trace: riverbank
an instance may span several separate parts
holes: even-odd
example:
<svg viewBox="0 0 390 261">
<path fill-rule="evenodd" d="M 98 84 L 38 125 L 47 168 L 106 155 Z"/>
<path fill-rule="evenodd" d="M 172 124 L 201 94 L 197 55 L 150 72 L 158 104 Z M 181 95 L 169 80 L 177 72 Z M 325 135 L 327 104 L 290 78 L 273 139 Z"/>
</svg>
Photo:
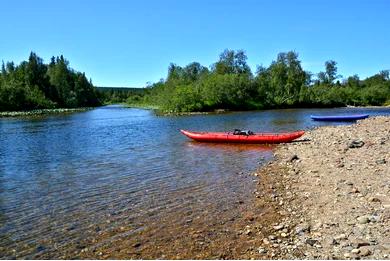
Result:
<svg viewBox="0 0 390 261">
<path fill-rule="evenodd" d="M 352 106 L 348 105 L 343 107 L 323 107 L 303 108 L 305 107 L 299 108 L 292 107 L 290 108 L 272 108 L 252 110 L 237 110 L 233 111 L 228 109 L 217 109 L 210 111 L 204 111 L 182 112 L 176 112 L 162 111 L 159 106 L 150 104 L 144 104 L 132 103 L 134 104 L 126 103 L 119 103 L 127 108 L 134 108 L 141 109 L 152 110 L 159 116 L 180 116 L 203 115 L 207 115 L 218 114 L 247 111 L 267 111 L 285 109 L 328 109 L 326 108 L 335 109 L 379 109 L 381 108 L 386 109 L 390 109 L 390 105 L 386 104 L 382 106 Z M 108 105 L 110 104 L 105 104 Z"/>
<path fill-rule="evenodd" d="M 0 112 L 0 117 L 12 117 L 29 116 L 33 116 L 49 114 L 58 114 L 69 113 L 80 112 L 90 110 L 94 108 L 92 107 L 84 107 L 80 108 L 66 108 L 46 109 L 41 109 L 25 111 L 10 111 Z"/>
<path fill-rule="evenodd" d="M 285 144 L 278 147 L 275 154 L 276 160 L 254 175 L 260 176 L 259 190 L 264 201 L 269 202 L 269 206 L 275 210 L 276 219 L 262 243 L 257 249 L 262 258 L 307 259 L 390 259 L 390 170 L 389 166 L 390 156 L 390 117 L 374 117 L 346 126 L 333 126 L 321 127 L 307 132 L 304 137 L 310 141 Z"/>
</svg>

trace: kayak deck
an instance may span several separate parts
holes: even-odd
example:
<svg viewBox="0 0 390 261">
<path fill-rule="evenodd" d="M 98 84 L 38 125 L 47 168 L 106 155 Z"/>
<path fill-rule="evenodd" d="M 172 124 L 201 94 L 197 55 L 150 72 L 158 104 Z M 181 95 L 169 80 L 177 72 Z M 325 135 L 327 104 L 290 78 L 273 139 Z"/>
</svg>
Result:
<svg viewBox="0 0 390 261">
<path fill-rule="evenodd" d="M 194 140 L 202 142 L 218 142 L 241 143 L 264 143 L 262 144 L 269 143 L 267 144 L 274 143 L 280 143 L 289 142 L 300 137 L 306 132 L 300 131 L 285 133 L 256 133 L 249 135 L 234 135 L 233 132 L 195 132 L 183 130 L 180 130 L 182 134 Z"/>
</svg>

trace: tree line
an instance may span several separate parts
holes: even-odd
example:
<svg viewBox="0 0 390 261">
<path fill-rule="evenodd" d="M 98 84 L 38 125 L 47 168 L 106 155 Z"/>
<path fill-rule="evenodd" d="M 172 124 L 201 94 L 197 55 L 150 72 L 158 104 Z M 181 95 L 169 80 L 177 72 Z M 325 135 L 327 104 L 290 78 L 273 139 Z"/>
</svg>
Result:
<svg viewBox="0 0 390 261">
<path fill-rule="evenodd" d="M 195 61 L 183 67 L 173 64 L 169 65 L 167 78 L 148 86 L 148 90 L 142 97 L 138 97 L 138 103 L 157 105 L 162 111 L 175 113 L 179 112 L 210 111 L 217 109 L 242 110 L 278 108 L 305 107 L 326 107 L 351 105 L 355 106 L 390 105 L 390 88 L 389 71 L 385 70 L 363 80 L 356 75 L 345 78 L 337 74 L 337 63 L 332 60 L 326 61 L 324 71 L 314 74 L 303 69 L 297 53 L 293 51 L 279 53 L 274 61 L 267 67 L 259 66 L 254 74 L 247 63 L 247 57 L 244 50 L 235 51 L 227 49 L 219 55 L 219 60 L 208 68 Z M 134 104 L 131 96 L 127 101 Z"/>
<path fill-rule="evenodd" d="M 134 106 L 155 106 L 164 112 L 176 113 L 198 111 L 210 111 L 218 109 L 241 110 L 299 107 L 327 107 L 351 105 L 356 106 L 379 105 L 390 105 L 390 86 L 389 71 L 385 70 L 363 80 L 356 75 L 345 78 L 337 74 L 337 62 L 330 60 L 325 62 L 324 71 L 314 74 L 303 69 L 297 53 L 293 51 L 279 53 L 276 58 L 268 67 L 259 66 L 254 74 L 247 63 L 247 57 L 244 50 L 227 50 L 221 53 L 218 60 L 210 66 L 206 67 L 197 62 L 193 62 L 183 67 L 173 63 L 169 65 L 167 78 L 143 88 L 95 88 L 92 83 L 83 73 L 76 71 L 69 67 L 69 62 L 62 56 L 52 57 L 49 64 L 45 64 L 35 53 L 31 51 L 28 61 L 24 61 L 17 65 L 12 62 L 2 63 L 0 78 L 0 111 L 28 110 L 46 108 L 68 108 L 98 106 L 105 103 L 126 102 Z"/>
<path fill-rule="evenodd" d="M 133 101 L 138 103 L 145 94 L 146 90 L 145 88 L 140 88 L 118 87 L 96 87 L 97 90 L 99 94 L 100 99 L 106 104 L 110 104 L 131 102 Z"/>
<path fill-rule="evenodd" d="M 0 78 L 0 111 L 8 111 L 27 110 L 47 108 L 70 108 L 95 106 L 102 105 L 98 94 L 91 81 L 87 79 L 85 73 L 78 72 L 69 67 L 69 63 L 62 55 L 58 57 L 52 57 L 49 64 L 45 64 L 42 59 L 32 51 L 29 56 L 28 61 L 24 61 L 17 65 L 12 62 L 2 63 Z"/>
</svg>

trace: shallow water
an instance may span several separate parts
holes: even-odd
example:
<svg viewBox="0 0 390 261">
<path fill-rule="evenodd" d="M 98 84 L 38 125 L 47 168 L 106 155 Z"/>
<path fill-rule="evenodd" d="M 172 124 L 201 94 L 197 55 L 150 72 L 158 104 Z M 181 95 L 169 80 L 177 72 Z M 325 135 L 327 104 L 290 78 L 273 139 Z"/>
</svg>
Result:
<svg viewBox="0 0 390 261">
<path fill-rule="evenodd" d="M 233 218 L 240 210 L 234 206 L 238 202 L 249 202 L 255 188 L 254 177 L 246 175 L 271 159 L 273 146 L 261 145 L 246 145 L 208 144 L 193 142 L 179 133 L 179 129 L 199 131 L 228 131 L 236 128 L 249 129 L 255 132 L 293 131 L 322 125 L 351 123 L 315 122 L 308 116 L 316 114 L 368 113 L 372 115 L 390 115 L 390 109 L 380 108 L 303 109 L 279 110 L 203 115 L 159 117 L 147 110 L 125 108 L 118 106 L 106 106 L 89 111 L 67 115 L 44 116 L 29 118 L 0 118 L 0 258 L 10 258 L 63 257 L 63 253 L 76 253 L 83 249 L 94 245 L 113 244 L 125 237 L 138 234 L 151 228 L 161 230 L 168 226 L 180 226 L 200 217 L 205 222 Z"/>
</svg>

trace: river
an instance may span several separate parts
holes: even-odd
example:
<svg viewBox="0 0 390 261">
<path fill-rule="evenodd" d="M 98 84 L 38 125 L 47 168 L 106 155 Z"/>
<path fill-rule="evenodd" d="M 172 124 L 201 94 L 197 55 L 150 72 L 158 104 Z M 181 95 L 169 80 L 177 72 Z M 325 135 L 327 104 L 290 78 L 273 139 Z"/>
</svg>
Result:
<svg viewBox="0 0 390 261">
<path fill-rule="evenodd" d="M 307 129 L 335 122 L 315 122 L 310 119 L 310 114 L 368 113 L 372 115 L 390 115 L 390 108 L 297 109 L 239 112 L 204 115 L 172 116 L 156 116 L 153 111 L 115 106 L 106 106 L 84 112 L 62 115 L 48 115 L 36 117 L 0 118 L 0 258 L 38 258 L 105 257 L 99 249 L 108 249 L 126 239 L 136 248 L 147 242 L 155 246 L 173 238 L 185 228 L 194 224 L 207 230 L 209 224 L 233 220 L 240 216 L 246 204 L 250 204 L 257 180 L 250 174 L 263 164 L 272 159 L 274 146 L 264 145 L 244 145 L 208 144 L 193 142 L 179 133 L 180 129 L 199 131 L 229 131 L 236 128 L 249 129 L 255 132 L 293 131 L 299 129 Z M 125 256 L 143 258 L 142 254 Z M 171 236 L 169 230 L 177 234 Z"/>
</svg>

